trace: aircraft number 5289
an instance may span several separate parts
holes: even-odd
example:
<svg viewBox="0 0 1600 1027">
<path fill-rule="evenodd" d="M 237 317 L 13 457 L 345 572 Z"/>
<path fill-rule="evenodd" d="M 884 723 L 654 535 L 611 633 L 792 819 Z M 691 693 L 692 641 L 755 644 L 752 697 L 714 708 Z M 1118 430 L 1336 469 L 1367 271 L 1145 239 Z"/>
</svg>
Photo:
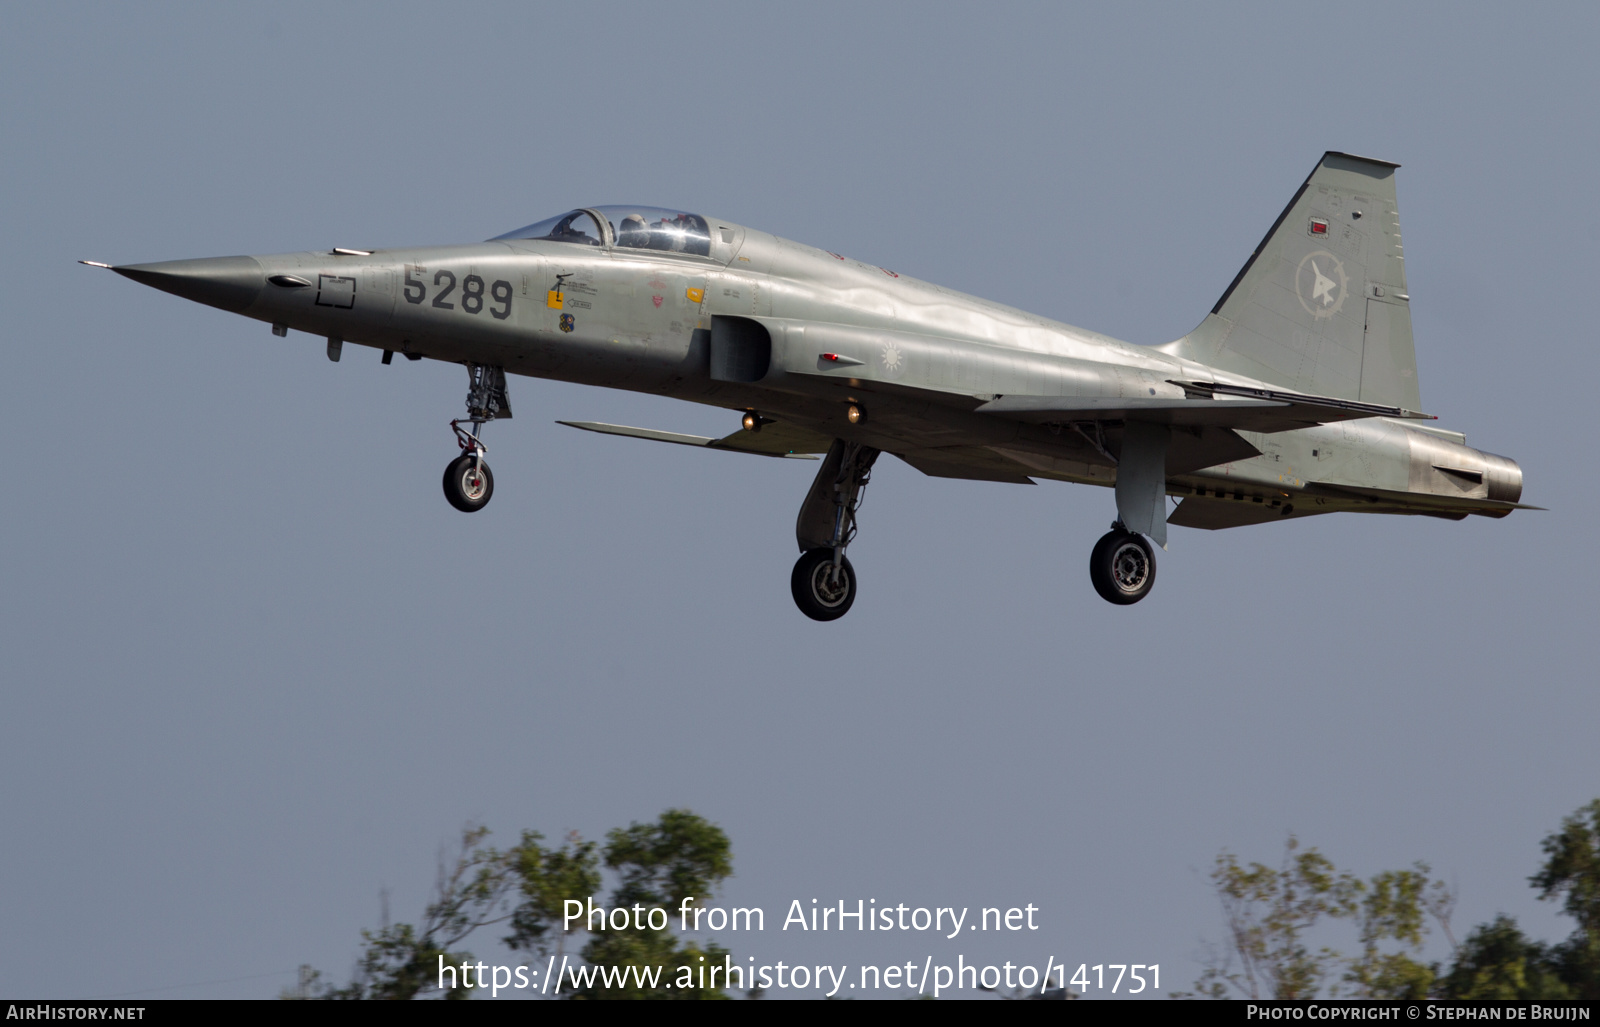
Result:
<svg viewBox="0 0 1600 1027">
<path fill-rule="evenodd" d="M 484 309 L 485 281 L 477 275 L 469 274 L 461 281 L 460 308 L 467 313 L 477 315 Z M 456 304 L 447 300 L 457 288 L 457 277 L 452 271 L 441 269 L 433 275 L 433 285 L 443 288 L 433 298 L 431 307 L 448 310 L 456 309 Z M 508 281 L 496 280 L 489 289 L 493 303 L 500 305 L 500 309 L 490 308 L 491 315 L 498 320 L 506 319 L 511 311 L 513 289 Z M 413 272 L 426 273 L 424 267 L 409 264 L 405 266 L 404 295 L 408 303 L 420 304 L 426 299 L 426 287 L 424 282 L 413 277 Z"/>
</svg>

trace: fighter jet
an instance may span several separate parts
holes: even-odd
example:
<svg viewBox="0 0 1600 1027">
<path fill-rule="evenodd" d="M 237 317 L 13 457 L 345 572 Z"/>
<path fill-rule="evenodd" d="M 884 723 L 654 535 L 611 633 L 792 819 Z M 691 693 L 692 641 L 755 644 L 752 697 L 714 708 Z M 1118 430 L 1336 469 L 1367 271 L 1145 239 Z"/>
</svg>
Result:
<svg viewBox="0 0 1600 1027">
<path fill-rule="evenodd" d="M 587 421 L 558 422 L 594 432 L 754 455 L 822 461 L 798 515 L 791 594 L 804 615 L 823 622 L 842 617 L 856 600 L 858 578 L 848 558 L 862 493 L 882 452 L 930 476 L 1022 484 L 1045 478 L 1113 489 L 1117 519 L 1091 550 L 1090 580 L 1111 604 L 1134 605 L 1150 592 L 1169 525 L 1218 530 L 1336 512 L 1503 517 L 1521 506 L 1522 474 L 1517 462 L 1466 446 L 1465 435 L 1437 427 L 1421 407 L 1395 186 L 1396 164 L 1330 151 L 1323 156 L 1208 315 L 1187 335 L 1166 345 L 1137 346 L 714 217 L 644 206 L 581 207 L 479 243 L 396 250 L 355 249 L 100 266 L 154 288 L 271 324 L 276 337 L 294 330 L 325 338 L 328 359 L 339 361 L 347 342 L 406 357 L 460 363 L 470 376 L 465 415 L 450 422 L 460 452 L 443 473 L 444 496 L 460 512 L 482 511 L 494 493 L 483 437 L 487 423 L 511 417 L 507 375 L 533 376 L 661 395 L 728 409 L 741 426 L 723 439 Z"/>
</svg>

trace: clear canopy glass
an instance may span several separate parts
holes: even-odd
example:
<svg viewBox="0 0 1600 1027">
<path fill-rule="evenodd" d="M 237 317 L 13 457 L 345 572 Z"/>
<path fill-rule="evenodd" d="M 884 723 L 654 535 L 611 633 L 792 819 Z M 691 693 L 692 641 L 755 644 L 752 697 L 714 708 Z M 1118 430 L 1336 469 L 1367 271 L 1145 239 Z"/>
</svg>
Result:
<svg viewBox="0 0 1600 1027">
<path fill-rule="evenodd" d="M 647 206 L 610 205 L 588 209 L 579 209 L 508 232 L 494 239 L 538 239 L 599 246 L 609 241 L 616 247 L 710 256 L 711 239 L 706 218 L 691 213 Z M 604 228 L 597 224 L 591 210 L 605 220 Z"/>
</svg>

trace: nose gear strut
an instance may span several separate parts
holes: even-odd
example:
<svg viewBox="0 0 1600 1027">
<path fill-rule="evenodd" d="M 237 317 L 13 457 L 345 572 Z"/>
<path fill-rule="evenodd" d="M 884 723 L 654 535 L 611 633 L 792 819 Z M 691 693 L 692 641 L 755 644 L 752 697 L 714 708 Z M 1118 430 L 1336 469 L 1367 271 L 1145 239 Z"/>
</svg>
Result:
<svg viewBox="0 0 1600 1027">
<path fill-rule="evenodd" d="M 493 476 L 483 458 L 487 448 L 481 441 L 482 428 L 491 420 L 512 417 L 503 367 L 468 363 L 469 389 L 466 402 L 468 417 L 451 420 L 450 425 L 462 453 L 446 467 L 443 483 L 445 496 L 452 506 L 464 512 L 474 512 L 484 507 L 493 495 Z M 462 428 L 464 422 L 471 427 Z"/>
<path fill-rule="evenodd" d="M 835 439 L 803 503 L 797 522 L 796 535 L 801 554 L 791 574 L 791 592 L 799 609 L 814 620 L 829 621 L 843 616 L 854 602 L 857 578 L 844 552 L 857 533 L 857 511 L 879 449 Z"/>
</svg>

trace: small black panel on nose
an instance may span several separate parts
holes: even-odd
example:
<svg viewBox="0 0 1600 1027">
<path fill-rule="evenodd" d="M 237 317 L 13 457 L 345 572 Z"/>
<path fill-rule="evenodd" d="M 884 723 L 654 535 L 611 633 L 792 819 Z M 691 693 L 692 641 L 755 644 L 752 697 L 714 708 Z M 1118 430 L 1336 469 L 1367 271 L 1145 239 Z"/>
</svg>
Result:
<svg viewBox="0 0 1600 1027">
<path fill-rule="evenodd" d="M 319 275 L 318 293 L 315 301 L 316 305 L 348 309 L 353 307 L 356 288 L 356 281 L 355 277 L 324 275 Z"/>
</svg>

